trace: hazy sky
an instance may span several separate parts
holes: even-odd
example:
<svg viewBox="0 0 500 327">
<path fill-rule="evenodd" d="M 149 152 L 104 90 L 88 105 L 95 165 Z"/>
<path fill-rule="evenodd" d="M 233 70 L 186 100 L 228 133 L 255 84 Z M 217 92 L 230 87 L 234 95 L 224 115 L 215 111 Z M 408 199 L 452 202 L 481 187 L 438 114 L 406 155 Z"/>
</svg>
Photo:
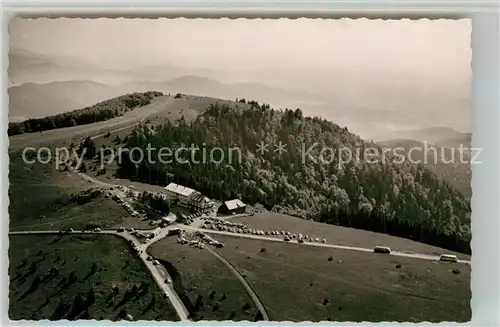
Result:
<svg viewBox="0 0 500 327">
<path fill-rule="evenodd" d="M 39 53 L 68 57 L 109 68 L 136 68 L 147 65 L 168 64 L 192 68 L 195 75 L 205 75 L 203 69 L 212 69 L 206 76 L 225 82 L 245 81 L 261 83 L 276 87 L 325 95 L 332 99 L 331 106 L 341 106 L 347 102 L 367 109 L 396 111 L 409 113 L 418 112 L 425 119 L 467 130 L 470 122 L 470 90 L 472 74 L 471 23 L 470 19 L 452 20 L 382 20 L 270 19 L 60 19 L 43 19 L 13 19 L 9 26 L 11 46 Z"/>
<path fill-rule="evenodd" d="M 376 20 L 323 20 L 301 19 L 296 20 L 282 19 L 278 20 L 216 19 L 205 20 L 169 19 L 46 19 L 28 20 L 13 19 L 9 27 L 11 45 L 42 53 L 76 57 L 107 66 L 118 66 L 169 63 L 183 66 L 229 70 L 284 71 L 292 70 L 324 73 L 347 70 L 352 71 L 413 72 L 417 74 L 431 73 L 438 75 L 445 73 L 457 77 L 469 78 L 471 57 L 470 40 L 471 27 L 470 20 L 394 20 L 390 21 Z"/>
</svg>

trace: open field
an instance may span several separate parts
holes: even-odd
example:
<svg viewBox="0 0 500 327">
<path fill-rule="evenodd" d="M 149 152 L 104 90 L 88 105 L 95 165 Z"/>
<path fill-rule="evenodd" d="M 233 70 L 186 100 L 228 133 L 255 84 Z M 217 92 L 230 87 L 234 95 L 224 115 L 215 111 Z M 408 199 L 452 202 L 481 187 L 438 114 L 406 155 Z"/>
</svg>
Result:
<svg viewBox="0 0 500 327">
<path fill-rule="evenodd" d="M 288 321 L 319 321 L 323 320 L 346 321 L 416 321 L 469 321 L 471 316 L 470 304 L 470 267 L 462 264 L 448 264 L 431 261 L 397 257 L 368 253 L 320 248 L 218 235 L 217 239 L 226 245 L 216 251 L 232 264 L 248 281 L 266 308 L 271 320 Z M 460 274 L 453 274 L 453 268 L 459 268 Z"/>
<path fill-rule="evenodd" d="M 134 320 L 178 320 L 175 312 L 156 284 L 143 264 L 132 252 L 126 241 L 114 236 L 108 235 L 24 236 L 10 236 L 9 257 L 10 261 L 9 268 L 10 283 L 9 302 L 9 317 L 14 320 L 27 319 L 49 319 L 53 320 L 64 319 L 93 319 L 118 320 L 120 312 L 124 311 L 132 316 Z M 112 293 L 116 285 L 114 300 Z"/>
<path fill-rule="evenodd" d="M 251 228 L 265 230 L 286 230 L 296 234 L 301 233 L 315 238 L 326 239 L 327 243 L 357 247 L 372 248 L 378 245 L 383 246 L 387 246 L 396 251 L 414 253 L 433 255 L 439 255 L 443 253 L 455 254 L 459 259 L 470 260 L 470 255 L 453 252 L 410 240 L 385 234 L 338 226 L 325 224 L 272 212 L 263 212 L 251 216 L 231 218 L 231 221 L 247 224 Z"/>
<path fill-rule="evenodd" d="M 226 105 L 232 108 L 250 108 L 250 105 L 234 101 L 215 98 L 205 96 L 189 95 L 184 95 L 183 97 L 169 102 L 167 109 L 150 114 L 146 117 L 153 122 L 161 122 L 166 119 L 172 120 L 176 120 L 182 117 L 189 122 L 197 116 L 205 111 L 209 105 L 217 103 L 220 105 Z M 164 98 L 168 100 L 168 97 L 158 97 L 159 101 Z"/>
<path fill-rule="evenodd" d="M 254 321 L 258 312 L 254 304 L 239 280 L 216 258 L 204 249 L 200 249 L 186 245 L 179 245 L 176 241 L 178 237 L 167 237 L 153 244 L 148 250 L 151 255 L 162 263 L 172 277 L 175 289 L 195 320 L 245 320 Z M 199 305 L 202 298 L 203 305 Z"/>
</svg>

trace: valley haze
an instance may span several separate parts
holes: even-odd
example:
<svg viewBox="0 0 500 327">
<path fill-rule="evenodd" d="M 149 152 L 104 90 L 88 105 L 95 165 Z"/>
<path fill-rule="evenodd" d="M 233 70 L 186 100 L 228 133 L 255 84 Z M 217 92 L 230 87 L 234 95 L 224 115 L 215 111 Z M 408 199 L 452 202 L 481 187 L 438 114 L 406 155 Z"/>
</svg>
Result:
<svg viewBox="0 0 500 327">
<path fill-rule="evenodd" d="M 276 20 L 209 20 L 167 19 L 149 20 L 101 19 L 95 20 L 71 19 L 53 20 L 41 18 L 34 20 L 13 19 L 9 26 L 11 45 L 9 76 L 11 84 L 16 85 L 35 80 L 40 83 L 82 81 L 103 83 L 101 100 L 118 93 L 112 90 L 124 82 L 123 91 L 129 91 L 138 85 L 155 86 L 171 93 L 180 92 L 233 99 L 237 97 L 256 97 L 275 106 L 294 108 L 300 106 L 309 115 L 319 115 L 339 122 L 365 138 L 378 137 L 380 141 L 387 138 L 379 135 L 381 130 L 419 129 L 440 126 L 452 128 L 460 132 L 470 132 L 470 97 L 471 77 L 470 20 L 421 20 L 416 23 L 411 20 L 389 21 L 340 19 L 336 20 L 284 19 Z M 34 112 L 10 112 L 10 116 L 33 116 Z M 59 92 L 72 88 L 69 82 L 66 88 L 61 84 Z M 90 94 L 97 92 L 84 85 L 81 92 L 88 88 Z M 48 87 L 40 86 L 39 92 L 47 92 Z M 74 98 L 73 93 L 69 90 L 68 97 Z M 229 89 L 220 83 L 230 84 Z M 78 34 L 78 42 L 72 38 Z M 142 81 L 155 82 L 149 85 Z"/>
</svg>

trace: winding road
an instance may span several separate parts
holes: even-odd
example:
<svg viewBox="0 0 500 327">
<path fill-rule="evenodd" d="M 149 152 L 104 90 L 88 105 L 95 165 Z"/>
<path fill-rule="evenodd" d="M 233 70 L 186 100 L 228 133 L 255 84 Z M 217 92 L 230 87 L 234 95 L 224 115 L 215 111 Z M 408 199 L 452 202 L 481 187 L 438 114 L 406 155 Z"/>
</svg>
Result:
<svg viewBox="0 0 500 327">
<path fill-rule="evenodd" d="M 251 239 L 295 244 L 299 246 L 299 242 L 285 241 L 281 238 L 277 237 L 228 232 L 201 228 L 178 224 L 174 224 L 162 229 L 160 233 L 146 243 L 141 243 L 132 235 L 127 232 L 119 232 L 115 230 L 101 230 L 100 232 L 90 231 L 80 231 L 66 232 L 66 234 L 107 234 L 116 235 L 130 241 L 139 249 L 138 254 L 139 256 L 153 276 L 154 280 L 170 301 L 181 321 L 189 321 L 189 312 L 174 289 L 172 283 L 164 283 L 167 277 L 172 280 L 167 271 L 158 265 L 154 265 L 152 261 L 147 260 L 147 250 L 152 244 L 168 235 L 170 229 L 175 228 L 181 228 L 188 231 L 219 235 L 226 235 Z M 269 320 L 269 317 L 264 306 L 252 288 L 231 263 L 209 247 L 205 247 L 205 249 L 223 263 L 241 282 L 259 310 L 262 314 L 264 320 Z M 305 242 L 300 244 L 302 246 L 314 246 L 373 253 L 373 249 L 332 244 L 324 243 L 319 243 Z M 381 255 L 389 255 L 435 261 L 440 261 L 439 256 L 393 251 L 389 254 L 378 254 Z M 8 235 L 33 235 L 48 234 L 57 235 L 62 233 L 57 230 L 42 230 L 38 231 L 10 231 Z M 463 264 L 470 264 L 469 260 L 458 260 L 457 262 Z M 152 230 L 138 230 L 141 232 L 152 232 Z"/>
<path fill-rule="evenodd" d="M 252 239 L 270 241 L 293 244 L 304 246 L 312 246 L 332 248 L 345 250 L 365 252 L 373 253 L 373 248 L 369 248 L 355 247 L 342 245 L 323 243 L 304 242 L 300 244 L 292 241 L 285 241 L 281 238 L 277 237 L 256 235 L 214 230 L 182 225 L 171 225 L 170 227 L 164 228 L 160 234 L 151 240 L 148 244 L 151 244 L 166 236 L 170 228 L 181 228 L 193 232 L 197 231 L 210 234 L 223 235 Z M 391 254 L 379 254 L 382 255 L 389 255 L 434 261 L 439 261 L 441 257 L 425 254 L 411 253 L 395 251 L 391 251 Z M 17 232 L 9 232 L 10 235 L 39 234 L 56 234 L 60 231 L 21 231 Z M 107 233 L 121 235 L 115 231 L 104 230 L 99 233 Z M 467 264 L 471 264 L 470 260 L 458 260 L 458 263 Z M 150 232 L 153 230 L 140 230 L 143 232 Z"/>
<path fill-rule="evenodd" d="M 167 236 L 169 229 L 178 227 L 193 232 L 197 231 L 210 234 L 221 235 L 226 235 L 251 239 L 277 242 L 299 244 L 292 241 L 286 242 L 280 237 L 265 236 L 214 230 L 184 225 L 172 225 L 164 229 L 147 243 L 141 243 L 132 235 L 127 232 L 118 232 L 114 230 L 103 230 L 99 232 L 87 231 L 74 231 L 70 234 L 112 234 L 132 242 L 138 249 L 139 256 L 151 273 L 156 283 L 168 298 L 181 321 L 189 321 L 190 314 L 174 289 L 172 283 L 165 283 L 165 279 L 170 277 L 162 265 L 154 265 L 152 261 L 148 261 L 147 249 L 155 242 Z M 78 126 L 74 128 L 60 129 L 64 134 L 58 134 L 55 130 L 44 133 L 43 137 L 39 136 L 34 137 L 22 136 L 15 138 L 11 145 L 13 149 L 33 143 L 64 137 L 65 133 L 70 136 L 83 135 L 94 132 L 100 133 L 90 138 L 95 139 L 109 133 L 115 133 L 138 125 L 151 115 L 165 109 L 172 99 L 168 99 L 165 101 L 146 106 L 141 110 L 133 111 L 128 115 L 100 123 Z M 270 320 L 264 306 L 253 289 L 233 265 L 215 251 L 207 246 L 205 249 L 223 263 L 241 282 L 261 313 L 264 320 Z M 373 253 L 373 249 L 332 244 L 322 243 L 305 242 L 299 245 L 308 246 L 314 246 Z M 439 261 L 439 256 L 435 256 L 423 254 L 393 251 L 389 254 L 381 254 L 435 261 Z M 82 179 L 103 187 L 112 188 L 119 185 L 101 181 L 81 172 L 76 172 Z M 9 235 L 28 235 L 51 234 L 60 234 L 59 230 L 46 230 L 44 231 L 9 231 Z M 470 264 L 470 260 L 458 260 L 458 263 Z M 125 125 L 111 131 L 112 125 Z M 151 232 L 151 230 L 140 230 L 144 232 Z"/>
</svg>

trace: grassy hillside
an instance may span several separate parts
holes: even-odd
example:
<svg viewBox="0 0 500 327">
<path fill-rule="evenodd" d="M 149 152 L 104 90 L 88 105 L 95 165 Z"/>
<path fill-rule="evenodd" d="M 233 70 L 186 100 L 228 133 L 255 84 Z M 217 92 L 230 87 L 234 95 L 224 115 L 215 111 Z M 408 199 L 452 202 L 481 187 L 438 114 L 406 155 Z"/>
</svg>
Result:
<svg viewBox="0 0 500 327">
<path fill-rule="evenodd" d="M 101 102 L 89 107 L 43 118 L 30 119 L 26 121 L 15 123 L 9 123 L 8 134 L 13 135 L 45 131 L 60 128 L 84 125 L 111 119 L 115 117 L 121 116 L 128 111 L 143 106 L 150 104 L 152 99 L 163 94 L 158 92 L 148 92 L 144 93 L 137 93 L 129 94 Z"/>
<path fill-rule="evenodd" d="M 216 251 L 231 262 L 252 286 L 266 308 L 271 320 L 283 321 L 320 321 L 324 320 L 360 322 L 364 321 L 377 322 L 383 321 L 414 322 L 428 321 L 432 322 L 453 321 L 462 322 L 469 321 L 471 317 L 470 302 L 470 267 L 459 264 L 446 264 L 424 260 L 412 259 L 360 252 L 338 250 L 266 241 L 251 240 L 227 236 L 216 237 L 226 245 Z"/>
<path fill-rule="evenodd" d="M 204 113 L 191 122 L 181 119 L 156 127 L 154 133 L 143 127 L 137 129 L 125 140 L 126 147 L 142 147 L 147 154 L 146 145 L 159 149 L 167 145 L 174 149 L 184 145 L 194 144 L 205 149 L 208 154 L 216 147 L 221 148 L 226 155 L 222 163 L 210 162 L 196 164 L 202 157 L 202 151 L 193 154 L 186 150 L 182 157 L 190 162 L 150 163 L 142 162 L 137 169 L 128 157 L 124 156 L 119 170 L 120 176 L 164 185 L 172 181 L 195 188 L 212 197 L 225 200 L 237 197 L 248 203 L 260 203 L 275 211 L 334 224 L 396 235 L 464 253 L 470 253 L 470 202 L 459 192 L 424 167 L 406 162 L 399 163 L 389 154 L 385 159 L 372 163 L 355 153 L 363 154 L 367 148 L 381 152 L 380 146 L 364 141 L 344 128 L 320 118 L 304 117 L 299 109 L 282 111 L 271 110 L 269 106 L 251 102 L 251 109 L 234 109 L 224 105 L 210 105 Z M 338 154 L 341 149 L 350 149 L 354 160 L 340 162 Z M 268 152 L 259 154 L 257 146 L 261 141 L 269 144 Z M 241 161 L 237 151 L 233 161 L 229 163 L 229 149 L 236 147 L 241 154 Z M 279 155 L 273 150 L 280 142 L 286 146 L 286 151 Z M 304 154 L 311 146 L 310 157 Z M 324 161 L 319 160 L 322 153 Z"/>
<path fill-rule="evenodd" d="M 118 320 L 125 313 L 131 314 L 134 320 L 165 320 L 174 321 L 178 320 L 175 312 L 142 263 L 132 252 L 126 241 L 113 236 L 98 235 L 62 236 L 23 236 L 10 236 L 9 257 L 9 274 L 10 280 L 9 303 L 9 318 L 13 320 L 22 320 L 43 319 L 58 320 L 62 319 L 75 320 L 79 319 Z"/>
<path fill-rule="evenodd" d="M 47 164 L 38 163 L 30 164 L 23 162 L 20 152 L 10 153 L 9 174 L 9 229 L 13 231 L 18 230 L 57 230 L 71 227 L 80 229 L 89 224 L 96 224 L 102 227 L 114 227 L 130 216 L 125 210 L 110 199 L 105 198 L 96 192 L 91 192 L 95 187 L 91 184 L 85 182 L 75 174 L 67 171 L 57 171 L 54 160 Z M 89 196 L 88 201 L 77 201 L 87 196 Z"/>
<path fill-rule="evenodd" d="M 195 320 L 230 320 L 239 321 L 243 320 L 254 321 L 258 311 L 238 279 L 218 259 L 211 255 L 207 251 L 186 245 L 181 245 L 176 243 L 177 238 L 172 237 L 163 239 L 153 244 L 148 250 L 150 254 L 161 262 L 172 276 L 175 289 Z"/>
</svg>

